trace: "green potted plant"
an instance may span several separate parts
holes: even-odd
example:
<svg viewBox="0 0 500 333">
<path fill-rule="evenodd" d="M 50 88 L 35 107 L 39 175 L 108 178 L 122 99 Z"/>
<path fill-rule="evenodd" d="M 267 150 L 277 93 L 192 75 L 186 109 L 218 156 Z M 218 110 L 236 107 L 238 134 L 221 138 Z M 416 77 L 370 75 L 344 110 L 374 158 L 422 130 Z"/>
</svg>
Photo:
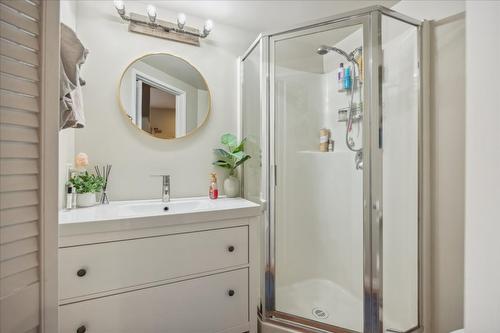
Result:
<svg viewBox="0 0 500 333">
<path fill-rule="evenodd" d="M 226 149 L 219 148 L 213 150 L 218 159 L 212 164 L 229 170 L 229 175 L 224 181 L 224 191 L 227 197 L 235 197 L 239 195 L 240 185 L 239 179 L 236 176 L 236 171 L 237 167 L 243 164 L 247 160 L 251 158 L 251 156 L 245 153 L 244 150 L 245 138 L 239 143 L 234 135 L 228 133 L 221 136 L 221 143 L 228 148 Z"/>
<path fill-rule="evenodd" d="M 102 177 L 91 174 L 87 171 L 86 171 L 71 178 L 69 182 L 76 189 L 77 197 L 77 206 L 82 207 L 89 207 L 95 205 L 97 202 L 96 193 L 102 191 L 104 184 L 104 180 Z"/>
</svg>

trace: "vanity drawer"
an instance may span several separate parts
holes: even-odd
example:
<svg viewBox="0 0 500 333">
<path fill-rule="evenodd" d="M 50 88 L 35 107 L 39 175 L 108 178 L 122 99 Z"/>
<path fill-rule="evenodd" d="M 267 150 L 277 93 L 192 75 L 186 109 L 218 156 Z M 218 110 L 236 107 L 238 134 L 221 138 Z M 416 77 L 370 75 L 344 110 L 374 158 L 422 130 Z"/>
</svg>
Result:
<svg viewBox="0 0 500 333">
<path fill-rule="evenodd" d="M 60 333 L 75 333 L 80 327 L 80 332 L 93 333 L 114 332 L 127 333 L 153 333 L 164 332 L 187 333 L 214 333 L 238 326 L 245 326 L 248 322 L 248 269 L 237 270 L 179 282 L 101 298 L 66 305 L 59 307 L 60 321 Z M 248 325 L 247 328 L 240 331 L 248 331 Z"/>
<path fill-rule="evenodd" d="M 60 300 L 153 282 L 221 269 L 248 263 L 248 226 L 229 228 L 130 240 L 63 248 L 59 249 L 59 270 Z"/>
</svg>

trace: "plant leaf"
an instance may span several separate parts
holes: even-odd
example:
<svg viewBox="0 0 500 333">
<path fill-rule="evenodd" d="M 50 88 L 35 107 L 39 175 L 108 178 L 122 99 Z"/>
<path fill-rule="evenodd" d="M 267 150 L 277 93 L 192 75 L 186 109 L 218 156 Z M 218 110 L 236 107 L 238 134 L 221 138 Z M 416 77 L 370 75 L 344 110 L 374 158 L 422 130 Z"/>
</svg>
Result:
<svg viewBox="0 0 500 333">
<path fill-rule="evenodd" d="M 233 153 L 241 152 L 244 151 L 244 147 L 246 140 L 246 138 L 244 138 L 240 143 L 238 146 L 236 146 L 232 152 Z"/>
<path fill-rule="evenodd" d="M 247 160 L 251 158 L 251 156 L 250 155 L 246 155 L 243 157 L 235 163 L 235 167 L 233 168 L 235 168 L 242 164 Z"/>
<path fill-rule="evenodd" d="M 223 149 L 214 149 L 214 152 L 217 156 L 219 160 L 221 160 L 225 161 L 230 164 L 234 164 L 235 162 L 235 158 L 232 154 L 228 152 Z"/>
<path fill-rule="evenodd" d="M 233 150 L 237 145 L 237 141 L 236 137 L 233 134 L 227 133 L 221 136 L 221 143 L 229 148 L 230 151 L 234 151 Z"/>
<path fill-rule="evenodd" d="M 79 174 L 72 178 L 68 181 L 75 187 L 77 193 L 91 193 L 100 192 L 103 188 L 105 182 L 103 178 L 93 174 L 89 174 L 87 170 L 83 173 Z"/>
<path fill-rule="evenodd" d="M 224 161 L 221 160 L 215 161 L 211 164 L 225 168 L 231 169 L 233 167 L 230 164 Z"/>
<path fill-rule="evenodd" d="M 229 154 L 235 159 L 238 160 L 244 157 L 245 153 L 241 151 L 240 152 L 232 153 Z"/>
<path fill-rule="evenodd" d="M 246 141 L 246 137 L 238 144 L 236 136 L 229 133 L 227 133 L 221 136 L 221 144 L 226 145 L 229 151 L 219 148 L 213 150 L 218 159 L 211 164 L 218 166 L 229 169 L 231 174 L 233 174 L 235 169 L 242 164 L 247 160 L 252 157 L 244 152 L 244 148 Z"/>
</svg>

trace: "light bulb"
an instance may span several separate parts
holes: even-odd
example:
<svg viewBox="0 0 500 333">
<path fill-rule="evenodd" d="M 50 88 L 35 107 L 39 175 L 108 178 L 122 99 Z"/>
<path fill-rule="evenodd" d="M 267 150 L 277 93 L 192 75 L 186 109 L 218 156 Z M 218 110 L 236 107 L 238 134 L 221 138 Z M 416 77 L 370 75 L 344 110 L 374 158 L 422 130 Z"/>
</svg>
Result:
<svg viewBox="0 0 500 333">
<path fill-rule="evenodd" d="M 123 1 L 121 0 L 114 0 L 114 5 L 116 9 L 120 16 L 125 14 L 125 6 Z"/>
<path fill-rule="evenodd" d="M 177 16 L 177 24 L 180 29 L 184 29 L 183 28 L 186 22 L 186 15 L 183 13 L 179 13 Z"/>
<path fill-rule="evenodd" d="M 147 14 L 151 23 L 154 23 L 156 19 L 157 14 L 156 7 L 152 5 L 148 5 L 147 8 Z"/>
<path fill-rule="evenodd" d="M 204 29 L 204 34 L 207 35 L 212 31 L 213 27 L 213 22 L 212 20 L 208 20 L 205 22 Z"/>
<path fill-rule="evenodd" d="M 125 6 L 123 1 L 121 0 L 114 0 L 114 5 L 117 10 L 121 10 L 124 9 Z"/>
</svg>

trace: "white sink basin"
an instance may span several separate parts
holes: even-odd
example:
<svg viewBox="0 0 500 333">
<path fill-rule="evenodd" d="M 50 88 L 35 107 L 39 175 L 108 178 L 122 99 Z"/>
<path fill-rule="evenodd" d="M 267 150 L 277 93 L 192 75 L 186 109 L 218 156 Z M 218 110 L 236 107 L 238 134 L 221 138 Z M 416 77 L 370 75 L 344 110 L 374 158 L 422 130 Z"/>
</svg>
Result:
<svg viewBox="0 0 500 333">
<path fill-rule="evenodd" d="M 159 216 L 167 216 L 205 212 L 212 212 L 245 208 L 254 208 L 260 206 L 256 204 L 241 198 L 222 198 L 215 200 L 211 200 L 205 197 L 199 198 L 173 199 L 169 202 L 163 202 L 159 200 L 116 201 L 106 205 L 98 205 L 93 207 L 83 208 L 79 208 L 68 211 L 61 211 L 59 214 L 59 224 L 65 224 L 114 220 Z"/>
<path fill-rule="evenodd" d="M 143 215 L 145 214 L 150 215 L 160 213 L 183 213 L 203 209 L 207 209 L 211 207 L 210 202 L 203 200 L 195 200 L 191 201 L 182 201 L 160 202 L 146 202 L 126 204 L 119 206 L 119 215 L 123 216 L 134 215 L 138 214 Z"/>
</svg>

